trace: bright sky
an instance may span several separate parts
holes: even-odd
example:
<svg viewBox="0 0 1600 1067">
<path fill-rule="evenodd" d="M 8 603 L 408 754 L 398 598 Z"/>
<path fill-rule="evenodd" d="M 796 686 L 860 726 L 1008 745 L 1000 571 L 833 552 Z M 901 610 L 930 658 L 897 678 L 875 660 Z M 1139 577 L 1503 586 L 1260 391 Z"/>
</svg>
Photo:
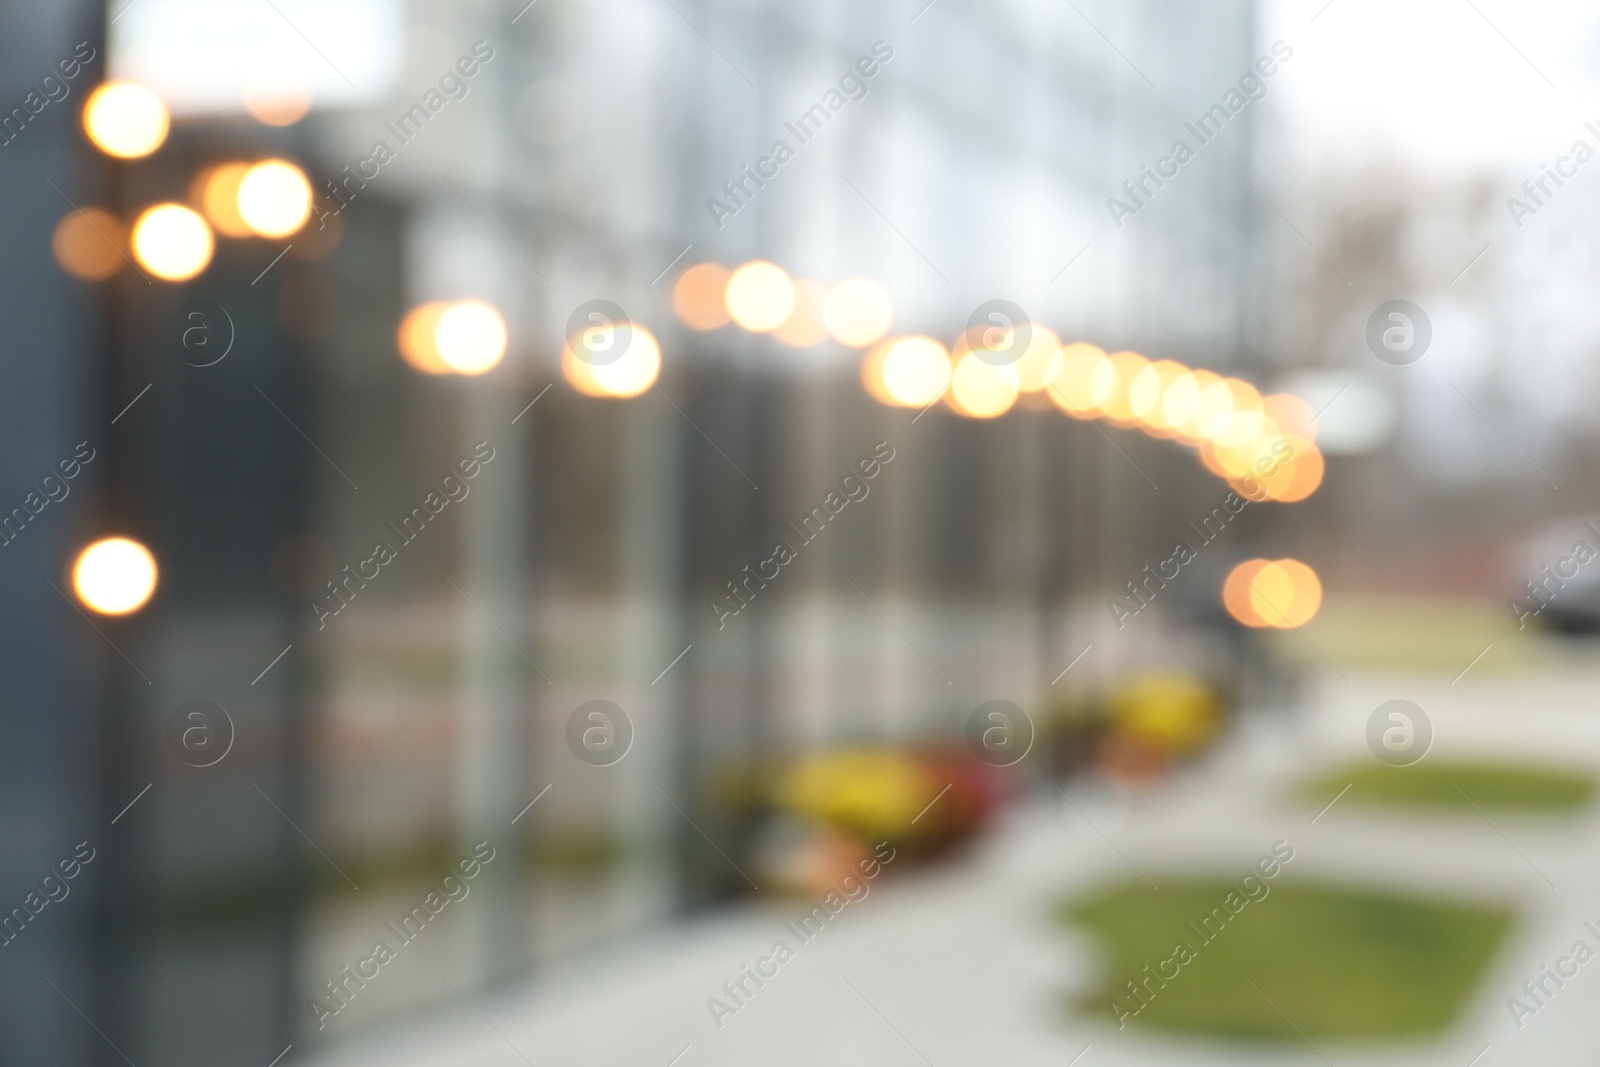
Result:
<svg viewBox="0 0 1600 1067">
<path fill-rule="evenodd" d="M 1420 170 L 1452 174 L 1476 164 L 1519 172 L 1564 153 L 1575 137 L 1587 136 L 1593 146 L 1600 141 L 1583 130 L 1583 120 L 1600 118 L 1600 6 L 1563 0 L 1269 0 L 1263 10 L 1265 40 L 1284 39 L 1297 49 L 1283 82 L 1278 114 L 1293 117 L 1284 127 L 1301 162 L 1361 161 L 1376 156 L 1399 156 Z"/>
</svg>

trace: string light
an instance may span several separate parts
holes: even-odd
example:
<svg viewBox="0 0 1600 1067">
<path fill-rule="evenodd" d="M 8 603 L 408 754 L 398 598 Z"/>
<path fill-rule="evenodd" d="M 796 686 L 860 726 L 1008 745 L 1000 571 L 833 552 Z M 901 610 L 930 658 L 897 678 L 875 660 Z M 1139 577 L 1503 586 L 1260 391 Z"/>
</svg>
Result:
<svg viewBox="0 0 1600 1067">
<path fill-rule="evenodd" d="M 145 157 L 155 151 L 166 139 L 170 124 L 167 108 L 156 94 L 144 86 L 125 81 L 111 81 L 103 84 L 91 93 L 84 107 L 83 122 L 88 137 L 101 150 L 114 157 L 128 159 Z"/>
<path fill-rule="evenodd" d="M 149 272 L 167 281 L 184 281 L 197 275 L 209 264 L 214 250 L 214 240 L 208 224 L 200 215 L 189 208 L 175 203 L 164 203 L 149 208 L 138 217 L 132 229 L 132 246 L 135 258 Z"/>
<path fill-rule="evenodd" d="M 78 556 L 72 569 L 72 584 L 78 599 L 91 610 L 105 615 L 125 615 L 138 610 L 151 598 L 157 584 L 157 568 L 153 556 L 143 544 L 125 537 L 112 537 L 99 540 L 89 545 Z"/>
</svg>

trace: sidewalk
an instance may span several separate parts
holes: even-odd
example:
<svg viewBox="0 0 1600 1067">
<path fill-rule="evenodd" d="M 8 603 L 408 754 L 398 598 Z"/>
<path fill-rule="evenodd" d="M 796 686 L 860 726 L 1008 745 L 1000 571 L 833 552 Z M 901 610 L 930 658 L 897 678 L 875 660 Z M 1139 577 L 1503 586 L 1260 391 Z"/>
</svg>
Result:
<svg viewBox="0 0 1600 1067">
<path fill-rule="evenodd" d="M 1318 1041 L 1331 1062 L 1464 1067 L 1489 1046 L 1477 1064 L 1578 1064 L 1600 1043 L 1600 1020 L 1587 1006 L 1600 987 L 1600 966 L 1585 969 L 1518 1031 L 1504 1001 L 1581 937 L 1600 947 L 1582 924 L 1600 917 L 1600 818 L 1593 813 L 1553 825 L 1523 817 L 1391 816 L 1340 803 L 1324 814 L 1289 801 L 1287 785 L 1306 770 L 1364 755 L 1360 733 L 1372 707 L 1393 695 L 1415 699 L 1433 715 L 1437 739 L 1431 758 L 1493 751 L 1600 766 L 1600 724 L 1587 718 L 1592 687 L 1583 677 L 1450 690 L 1436 682 L 1373 677 L 1324 684 L 1318 710 L 1295 723 L 1256 718 L 1204 766 L 1150 795 L 1126 796 L 1088 782 L 1022 808 L 967 861 L 937 874 L 877 883 L 868 899 L 848 907 L 717 1029 L 705 1003 L 772 946 L 806 907 L 744 908 L 669 930 L 518 988 L 460 998 L 439 982 L 454 1002 L 422 1022 L 398 1022 L 323 1056 L 325 1067 L 545 1064 L 807 1067 L 1007 1065 L 1049 1067 L 1084 1066 L 1324 1063 L 1314 1048 L 1185 1041 L 1070 1013 L 1065 1006 L 1095 985 L 1095 946 L 1050 918 L 1057 899 L 1105 882 L 1183 872 L 1234 876 L 1279 838 L 1297 848 L 1291 877 L 1514 901 L 1522 917 L 1509 948 L 1489 971 L 1456 1031 L 1425 1045 L 1369 1047 Z"/>
</svg>

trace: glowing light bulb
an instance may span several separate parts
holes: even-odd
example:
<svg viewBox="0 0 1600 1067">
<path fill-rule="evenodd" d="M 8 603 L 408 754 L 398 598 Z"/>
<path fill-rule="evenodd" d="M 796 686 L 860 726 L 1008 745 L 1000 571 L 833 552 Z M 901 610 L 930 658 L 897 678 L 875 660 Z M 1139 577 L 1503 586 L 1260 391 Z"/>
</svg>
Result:
<svg viewBox="0 0 1600 1067">
<path fill-rule="evenodd" d="M 397 331 L 397 345 L 405 361 L 416 370 L 433 375 L 443 375 L 451 372 L 451 368 L 441 358 L 435 340 L 435 333 L 440 317 L 449 305 L 445 302 L 435 301 L 418 305 L 406 313 Z"/>
<path fill-rule="evenodd" d="M 1096 417 L 1115 384 L 1115 373 L 1105 352 L 1097 346 L 1081 341 L 1064 346 L 1051 360 L 1047 372 L 1048 383 L 1046 393 L 1061 409 L 1074 418 L 1089 419 Z"/>
<path fill-rule="evenodd" d="M 1104 416 L 1117 425 L 1132 426 L 1137 424 L 1131 404 L 1130 390 L 1135 377 L 1151 363 L 1145 356 L 1129 351 L 1120 351 L 1107 358 L 1114 376 L 1112 388 L 1099 407 Z"/>
<path fill-rule="evenodd" d="M 1159 360 L 1141 369 L 1134 377 L 1129 386 L 1129 407 L 1133 416 L 1147 431 L 1157 436 L 1170 436 L 1171 425 L 1166 419 L 1164 402 L 1167 390 L 1190 373 L 1183 365 L 1171 360 Z"/>
<path fill-rule="evenodd" d="M 1284 629 L 1293 629 L 1305 625 L 1318 613 L 1322 599 L 1322 585 L 1314 570 L 1305 563 L 1292 559 L 1282 559 L 1265 564 L 1249 580 L 1250 607 L 1266 625 Z"/>
<path fill-rule="evenodd" d="M 1325 473 L 1325 459 L 1312 441 L 1292 434 L 1282 436 L 1283 443 L 1287 446 L 1288 457 L 1283 460 L 1276 477 L 1262 479 L 1267 495 L 1273 500 L 1283 503 L 1293 503 L 1307 498 L 1319 488 Z"/>
<path fill-rule="evenodd" d="M 1200 389 L 1194 413 L 1190 422 L 1198 436 L 1212 440 L 1225 430 L 1232 418 L 1234 410 L 1234 397 L 1227 381 L 1213 376 L 1211 381 Z"/>
<path fill-rule="evenodd" d="M 1019 393 L 1019 375 L 1014 365 L 992 365 L 969 351 L 957 361 L 952 375 L 950 391 L 945 397 L 953 410 L 966 417 L 984 419 L 993 418 L 1003 414 L 1015 404 Z"/>
<path fill-rule="evenodd" d="M 783 269 L 767 261 L 753 261 L 740 266 L 728 279 L 724 295 L 727 310 L 734 321 L 747 330 L 754 332 L 766 332 L 776 329 L 788 319 L 793 309 L 796 296 L 794 283 Z"/>
<path fill-rule="evenodd" d="M 1288 393 L 1279 393 L 1263 398 L 1263 408 L 1282 430 L 1314 442 L 1315 436 L 1316 414 L 1309 403 L 1299 396 Z"/>
<path fill-rule="evenodd" d="M 869 278 L 853 277 L 839 283 L 830 290 L 823 304 L 822 317 L 828 332 L 840 343 L 850 347 L 864 347 L 874 344 L 888 333 L 893 321 L 893 304 L 889 293 L 881 284 Z"/>
<path fill-rule="evenodd" d="M 1239 564 L 1232 569 L 1225 580 L 1222 596 L 1225 609 L 1239 623 L 1247 627 L 1261 628 L 1269 625 L 1256 610 L 1252 602 L 1251 583 L 1262 568 L 1268 565 L 1268 559 L 1251 559 Z"/>
<path fill-rule="evenodd" d="M 1189 437 L 1184 428 L 1192 417 L 1197 404 L 1201 380 L 1198 372 L 1188 372 L 1173 379 L 1163 392 L 1160 407 L 1160 422 L 1180 437 Z"/>
<path fill-rule="evenodd" d="M 280 238 L 298 231 L 311 216 L 311 185 L 299 167 L 280 159 L 270 159 L 251 166 L 240 181 L 237 192 L 237 206 L 239 215 L 252 232 L 265 237 Z"/>
<path fill-rule="evenodd" d="M 440 315 L 434 329 L 434 343 L 440 359 L 449 369 L 459 374 L 471 376 L 485 373 L 499 364 L 507 348 L 507 330 L 503 319 L 494 307 L 480 300 L 465 300 L 447 306 Z"/>
<path fill-rule="evenodd" d="M 159 97 L 149 89 L 132 82 L 113 81 L 102 84 L 88 97 L 83 114 L 85 131 L 93 143 L 104 152 L 118 158 L 141 158 L 154 152 L 165 141 L 170 123 L 167 109 Z"/>
<path fill-rule="evenodd" d="M 157 584 L 157 566 L 151 553 L 139 542 L 123 537 L 112 537 L 93 542 L 79 554 L 73 566 L 72 581 L 75 593 L 85 606 L 100 614 L 123 615 L 138 610 L 149 600 Z"/>
<path fill-rule="evenodd" d="M 828 339 L 829 333 L 823 320 L 822 311 L 828 289 L 819 282 L 807 279 L 795 281 L 795 296 L 793 308 L 788 318 L 772 333 L 776 339 L 792 347 L 810 347 L 820 344 Z"/>
<path fill-rule="evenodd" d="M 150 207 L 137 218 L 132 229 L 132 245 L 135 258 L 149 272 L 167 281 L 184 281 L 200 273 L 210 262 L 214 248 L 214 241 L 209 226 L 199 214 L 180 204 L 166 203 Z"/>
<path fill-rule="evenodd" d="M 893 397 L 889 395 L 885 386 L 882 373 L 884 359 L 893 342 L 885 340 L 872 346 L 862 361 L 860 371 L 863 386 L 870 397 L 878 403 L 888 406 L 898 406 Z"/>
<path fill-rule="evenodd" d="M 707 331 L 717 329 L 730 321 L 724 295 L 731 272 L 719 264 L 708 262 L 691 267 L 682 274 L 675 284 L 673 292 L 674 309 L 683 323 L 694 330 Z"/>
<path fill-rule="evenodd" d="M 52 240 L 53 252 L 59 264 L 73 276 L 86 280 L 99 280 L 114 274 L 124 262 L 120 251 L 124 241 L 123 224 L 108 212 L 96 207 L 86 207 L 80 211 L 74 210 L 63 216 L 55 229 Z"/>
<path fill-rule="evenodd" d="M 1047 388 L 1052 365 L 1062 346 L 1058 335 L 1052 330 L 1038 323 L 1029 323 L 1030 337 L 1027 348 L 1013 365 L 1017 372 L 1019 389 L 1026 393 L 1038 392 Z"/>
<path fill-rule="evenodd" d="M 893 403 L 906 407 L 922 408 L 939 398 L 950 384 L 952 371 L 948 353 L 938 341 L 925 336 L 909 336 L 891 341 L 883 355 L 881 371 L 884 390 Z"/>
<path fill-rule="evenodd" d="M 247 112 L 258 121 L 268 126 L 281 127 L 296 123 L 309 112 L 313 99 L 313 91 L 309 78 L 299 72 L 263 69 L 247 79 L 241 89 L 242 101 Z"/>
<path fill-rule="evenodd" d="M 202 170 L 191 186 L 191 202 L 198 204 L 212 227 L 224 236 L 237 238 L 251 236 L 252 230 L 239 213 L 238 194 L 240 184 L 250 169 L 250 164 L 241 162 L 228 162 Z"/>
<path fill-rule="evenodd" d="M 612 344 L 623 346 L 622 355 L 609 363 L 595 364 L 574 355 L 570 338 L 562 353 L 562 367 L 565 378 L 576 390 L 590 396 L 616 398 L 627 398 L 639 395 L 652 387 L 658 378 L 662 362 L 659 344 L 651 331 L 635 323 L 624 326 L 592 328 L 596 333 L 630 331 L 631 337 L 610 339 Z M 607 347 L 605 338 L 591 337 L 585 343 L 595 347 Z"/>
</svg>

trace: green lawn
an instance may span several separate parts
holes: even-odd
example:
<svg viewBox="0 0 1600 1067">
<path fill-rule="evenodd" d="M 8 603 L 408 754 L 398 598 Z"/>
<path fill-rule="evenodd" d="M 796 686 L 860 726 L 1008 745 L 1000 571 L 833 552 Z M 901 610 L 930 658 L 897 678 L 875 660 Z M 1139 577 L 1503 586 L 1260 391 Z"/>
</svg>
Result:
<svg viewBox="0 0 1600 1067">
<path fill-rule="evenodd" d="M 1340 769 L 1307 782 L 1297 791 L 1304 802 L 1321 806 L 1339 794 L 1347 785 L 1352 786 L 1332 811 L 1347 805 L 1370 805 L 1441 808 L 1460 808 L 1470 813 L 1474 804 L 1485 810 L 1522 811 L 1534 814 L 1560 814 L 1575 811 L 1590 802 L 1596 788 L 1593 776 L 1579 771 L 1521 766 L 1470 763 L 1424 762 L 1403 768 L 1368 762 Z"/>
<path fill-rule="evenodd" d="M 1510 908 L 1469 905 L 1313 885 L 1269 883 L 1271 894 L 1244 906 L 1207 944 L 1192 928 L 1236 886 L 1223 882 L 1162 882 L 1159 891 L 1142 882 L 1131 882 L 1061 907 L 1062 921 L 1084 926 L 1097 935 L 1109 959 L 1108 983 L 1079 1007 L 1115 1023 L 1111 1000 L 1145 965 L 1171 973 L 1174 965 L 1161 966 L 1181 939 L 1196 953 L 1127 1025 L 1299 1043 L 1308 1038 L 1362 1039 L 1414 1037 L 1433 1034 L 1449 1026 L 1513 923 Z M 1140 1005 L 1125 993 L 1121 997 L 1131 1009 Z"/>
</svg>

